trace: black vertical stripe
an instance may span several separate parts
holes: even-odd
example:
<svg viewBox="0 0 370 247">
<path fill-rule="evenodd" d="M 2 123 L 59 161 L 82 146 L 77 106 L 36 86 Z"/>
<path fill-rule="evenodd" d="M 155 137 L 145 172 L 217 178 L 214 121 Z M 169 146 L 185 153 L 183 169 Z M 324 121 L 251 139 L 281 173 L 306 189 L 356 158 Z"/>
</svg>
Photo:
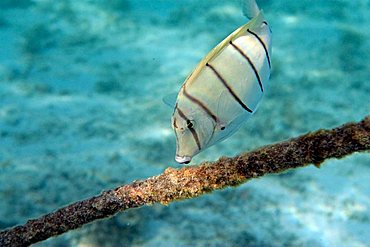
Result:
<svg viewBox="0 0 370 247">
<path fill-rule="evenodd" d="M 193 128 L 189 128 L 190 132 L 191 132 L 194 139 L 196 143 L 199 150 L 201 150 L 201 146 L 199 138 L 197 133 L 195 129 Z M 186 116 L 177 106 L 176 104 L 175 110 L 176 108 L 178 112 L 181 118 L 182 118 L 186 121 L 190 121 L 189 120 Z"/>
<path fill-rule="evenodd" d="M 263 24 L 267 25 L 269 29 L 270 33 L 272 33 L 272 31 L 270 27 L 266 21 L 263 21 Z"/>
<path fill-rule="evenodd" d="M 261 45 L 262 45 L 266 55 L 268 62 L 269 68 L 271 69 L 270 57 L 269 56 L 268 50 L 265 44 L 261 38 L 255 33 L 249 29 L 246 30 L 251 34 L 256 38 L 257 38 Z"/>
<path fill-rule="evenodd" d="M 177 131 L 175 129 L 174 133 L 175 131 L 176 143 L 176 154 L 177 154 L 179 150 L 178 151 L 179 148 L 178 147 L 179 143 Z"/>
<path fill-rule="evenodd" d="M 177 122 L 175 117 L 173 123 L 174 128 L 178 128 L 177 124 L 175 123 Z"/>
<path fill-rule="evenodd" d="M 257 70 L 252 62 L 248 56 L 237 46 L 231 41 L 229 43 L 247 60 L 254 72 L 259 84 L 261 91 L 262 93 L 263 91 L 263 86 L 259 75 Z"/>
<path fill-rule="evenodd" d="M 190 120 L 186 117 L 186 115 L 182 112 L 183 111 L 179 109 L 177 105 L 176 104 L 175 110 L 177 110 L 181 118 L 182 118 L 186 121 Z"/>
<path fill-rule="evenodd" d="M 189 129 L 191 132 L 193 136 L 193 138 L 194 138 L 199 150 L 201 150 L 201 147 L 198 135 L 197 134 L 197 133 L 194 128 L 189 128 Z"/>
<path fill-rule="evenodd" d="M 204 110 L 217 124 L 218 120 L 218 119 L 216 115 L 212 113 L 212 111 L 202 102 L 198 99 L 191 95 L 186 91 L 186 87 L 184 85 L 183 90 L 184 96 L 194 103 L 196 104 Z"/>
<path fill-rule="evenodd" d="M 228 90 L 229 92 L 238 103 L 247 111 L 251 113 L 253 112 L 250 108 L 245 105 L 235 93 L 232 88 L 228 84 L 225 80 L 217 71 L 211 64 L 207 63 L 206 66 L 210 68 L 218 78 Z"/>
</svg>

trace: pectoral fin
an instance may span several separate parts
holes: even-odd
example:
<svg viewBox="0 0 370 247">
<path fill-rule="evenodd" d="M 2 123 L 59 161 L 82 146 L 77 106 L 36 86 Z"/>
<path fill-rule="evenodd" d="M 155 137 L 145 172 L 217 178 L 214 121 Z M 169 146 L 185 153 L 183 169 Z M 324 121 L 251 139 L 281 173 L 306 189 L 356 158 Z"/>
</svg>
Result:
<svg viewBox="0 0 370 247">
<path fill-rule="evenodd" d="M 177 93 L 172 93 L 170 94 L 169 94 L 162 98 L 163 103 L 167 105 L 173 109 L 175 107 L 177 99 Z"/>
</svg>

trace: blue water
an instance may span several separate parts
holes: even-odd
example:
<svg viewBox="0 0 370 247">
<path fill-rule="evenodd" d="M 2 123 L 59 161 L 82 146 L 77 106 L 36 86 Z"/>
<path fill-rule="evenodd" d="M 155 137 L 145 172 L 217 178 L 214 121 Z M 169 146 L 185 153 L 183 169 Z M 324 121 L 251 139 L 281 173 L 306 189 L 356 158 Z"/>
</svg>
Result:
<svg viewBox="0 0 370 247">
<path fill-rule="evenodd" d="M 92 1 L 2 0 L 0 4 L 0 229 L 20 224 L 72 202 L 98 194 L 103 190 L 161 173 L 168 166 L 180 167 L 174 163 L 175 139 L 170 126 L 171 109 L 162 103 L 162 97 L 178 91 L 184 79 L 203 56 L 227 35 L 246 21 L 241 12 L 239 1 L 193 0 L 136 0 Z M 370 239 L 370 154 L 354 154 L 342 160 L 329 160 L 319 169 L 312 166 L 254 180 L 239 187 L 216 192 L 196 199 L 173 203 L 168 206 L 156 205 L 128 211 L 49 240 L 36 246 L 256 246 L 368 246 Z M 370 113 L 370 0 L 345 1 L 266 0 L 258 2 L 273 30 L 272 76 L 269 88 L 256 114 L 231 138 L 205 151 L 194 158 L 193 164 L 232 155 L 316 129 L 333 127 L 349 121 L 358 121 Z"/>
</svg>

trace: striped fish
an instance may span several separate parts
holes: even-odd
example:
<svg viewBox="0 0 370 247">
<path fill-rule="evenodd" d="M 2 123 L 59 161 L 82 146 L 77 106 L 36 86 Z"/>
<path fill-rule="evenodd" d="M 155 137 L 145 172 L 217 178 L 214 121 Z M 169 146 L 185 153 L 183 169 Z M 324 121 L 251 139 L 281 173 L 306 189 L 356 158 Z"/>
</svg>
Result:
<svg viewBox="0 0 370 247">
<path fill-rule="evenodd" d="M 245 121 L 255 112 L 264 93 L 270 76 L 271 66 L 270 56 L 271 52 L 271 31 L 255 1 L 245 1 L 244 14 L 248 17 L 253 19 L 233 32 L 213 49 L 197 66 L 184 82 L 177 96 L 174 111 L 171 119 L 176 138 L 176 155 L 175 160 L 179 163 L 189 163 L 194 155 L 207 148 L 227 138 L 237 131 L 241 125 Z"/>
</svg>

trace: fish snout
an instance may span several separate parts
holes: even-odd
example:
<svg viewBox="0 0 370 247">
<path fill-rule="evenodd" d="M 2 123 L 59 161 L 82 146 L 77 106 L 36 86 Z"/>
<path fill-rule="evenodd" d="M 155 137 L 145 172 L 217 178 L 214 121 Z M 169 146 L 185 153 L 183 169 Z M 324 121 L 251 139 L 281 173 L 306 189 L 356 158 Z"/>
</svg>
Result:
<svg viewBox="0 0 370 247">
<path fill-rule="evenodd" d="M 190 162 L 192 158 L 193 157 L 185 156 L 177 156 L 177 154 L 175 158 L 176 162 L 177 162 L 181 164 L 186 164 L 190 163 Z"/>
</svg>

